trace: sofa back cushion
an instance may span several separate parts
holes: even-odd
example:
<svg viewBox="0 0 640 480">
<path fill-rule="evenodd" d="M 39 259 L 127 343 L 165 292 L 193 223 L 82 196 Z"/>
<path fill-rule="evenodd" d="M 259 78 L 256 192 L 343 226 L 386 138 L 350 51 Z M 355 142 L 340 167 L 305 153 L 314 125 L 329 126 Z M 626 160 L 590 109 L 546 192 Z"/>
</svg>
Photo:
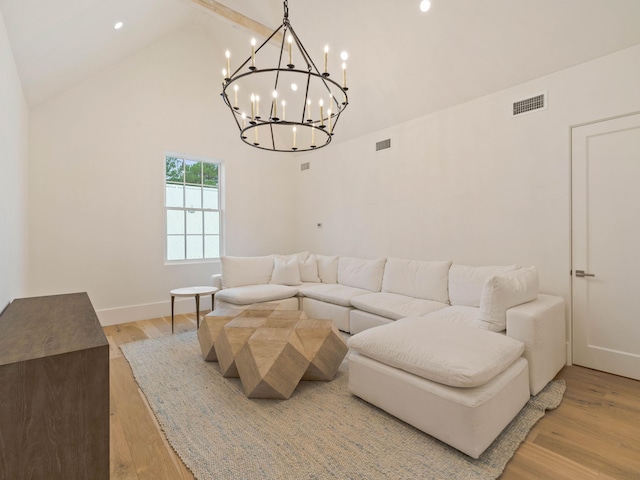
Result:
<svg viewBox="0 0 640 480">
<path fill-rule="evenodd" d="M 268 256 L 248 257 L 240 257 L 224 256 L 221 258 L 222 288 L 233 288 L 248 285 L 268 284 L 270 282 L 274 265 L 274 258 L 272 254 Z"/>
<path fill-rule="evenodd" d="M 423 261 L 388 258 L 385 266 L 382 287 L 383 292 L 399 294 L 421 299 L 432 300 L 443 303 L 449 303 L 448 286 L 448 277 L 451 261 Z"/>
<path fill-rule="evenodd" d="M 480 316 L 477 327 L 496 332 L 500 332 L 506 329 L 506 313 L 509 308 L 537 299 L 539 287 L 537 270 L 533 266 L 516 270 L 511 272 L 493 276 L 488 279 L 483 287 L 480 304 Z"/>
<path fill-rule="evenodd" d="M 380 292 L 382 285 L 382 281 L 386 259 L 364 259 L 349 257 L 339 257 L 337 279 L 339 284 L 368 290 L 375 292 Z"/>
<path fill-rule="evenodd" d="M 453 264 L 450 268 L 449 273 L 449 296 L 451 305 L 455 305 L 475 307 L 479 307 L 483 286 L 490 277 L 519 269 L 519 265 L 501 266 L 485 266 L 477 267 Z"/>
<path fill-rule="evenodd" d="M 332 256 L 316 255 L 317 260 L 318 274 L 322 283 L 334 284 L 337 283 L 338 261 L 338 256 Z"/>
</svg>

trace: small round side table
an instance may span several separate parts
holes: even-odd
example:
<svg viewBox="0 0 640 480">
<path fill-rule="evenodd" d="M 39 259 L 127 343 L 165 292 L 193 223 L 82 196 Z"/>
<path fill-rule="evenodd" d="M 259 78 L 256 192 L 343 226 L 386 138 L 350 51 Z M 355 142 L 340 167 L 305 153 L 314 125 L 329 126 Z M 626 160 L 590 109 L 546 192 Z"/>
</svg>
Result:
<svg viewBox="0 0 640 480">
<path fill-rule="evenodd" d="M 215 287 L 197 286 L 199 287 L 188 287 L 175 289 L 170 291 L 171 299 L 171 311 L 172 331 L 172 335 L 174 331 L 174 307 L 175 297 L 179 297 L 194 296 L 196 303 L 197 327 L 199 329 L 199 313 L 200 295 L 211 295 L 212 301 L 212 311 L 214 307 L 215 294 L 219 289 Z"/>
</svg>

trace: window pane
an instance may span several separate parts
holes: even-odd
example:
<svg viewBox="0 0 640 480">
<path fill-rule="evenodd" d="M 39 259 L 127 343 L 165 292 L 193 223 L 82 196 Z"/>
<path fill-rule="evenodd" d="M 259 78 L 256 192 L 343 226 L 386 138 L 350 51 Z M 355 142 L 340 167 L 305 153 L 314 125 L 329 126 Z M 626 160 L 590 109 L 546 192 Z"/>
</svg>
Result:
<svg viewBox="0 0 640 480">
<path fill-rule="evenodd" d="M 185 232 L 184 211 L 180 210 L 167 210 L 167 219 L 166 217 L 167 225 L 167 234 L 184 234 Z"/>
<path fill-rule="evenodd" d="M 185 241 L 184 236 L 180 235 L 167 235 L 167 260 L 185 260 Z"/>
<path fill-rule="evenodd" d="M 202 162 L 199 162 L 187 160 L 185 162 L 185 183 L 193 184 L 202 185 Z"/>
<path fill-rule="evenodd" d="M 219 209 L 218 202 L 218 188 L 203 187 L 203 208 L 212 209 Z"/>
<path fill-rule="evenodd" d="M 220 254 L 220 249 L 219 245 L 220 241 L 220 237 L 217 235 L 205 235 L 205 258 L 218 258 Z"/>
<path fill-rule="evenodd" d="M 187 234 L 203 234 L 203 211 L 187 211 L 186 214 Z"/>
<path fill-rule="evenodd" d="M 184 165 L 183 160 L 173 157 L 166 157 L 166 182 L 177 182 L 182 183 L 184 180 Z"/>
<path fill-rule="evenodd" d="M 187 235 L 187 259 L 199 259 L 203 258 L 203 239 L 202 235 Z"/>
<path fill-rule="evenodd" d="M 219 234 L 219 212 L 204 212 L 204 234 Z"/>
<path fill-rule="evenodd" d="M 203 185 L 213 186 L 218 187 L 218 164 L 210 163 L 203 163 Z"/>
<path fill-rule="evenodd" d="M 179 185 L 166 184 L 166 207 L 184 207 L 183 203 L 184 187 Z"/>
<path fill-rule="evenodd" d="M 202 208 L 202 187 L 186 186 L 186 208 Z"/>
</svg>

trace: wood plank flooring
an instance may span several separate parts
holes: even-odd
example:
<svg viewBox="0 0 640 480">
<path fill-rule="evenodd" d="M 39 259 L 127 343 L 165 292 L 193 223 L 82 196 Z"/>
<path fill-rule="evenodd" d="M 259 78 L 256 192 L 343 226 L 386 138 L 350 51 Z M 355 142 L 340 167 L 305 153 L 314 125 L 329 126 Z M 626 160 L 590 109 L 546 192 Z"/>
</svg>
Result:
<svg viewBox="0 0 640 480">
<path fill-rule="evenodd" d="M 575 366 L 563 368 L 558 376 L 567 382 L 567 392 L 559 408 L 546 414 L 536 425 L 507 466 L 501 480 L 565 479 L 586 480 L 640 479 L 640 382 Z M 111 396 L 111 478 L 131 480 L 173 480 L 194 478 L 166 441 L 119 348 L 122 344 L 143 339 L 171 335 L 171 317 L 155 319 L 104 327 L 110 346 Z M 175 316 L 175 333 L 196 329 L 195 313 Z"/>
</svg>

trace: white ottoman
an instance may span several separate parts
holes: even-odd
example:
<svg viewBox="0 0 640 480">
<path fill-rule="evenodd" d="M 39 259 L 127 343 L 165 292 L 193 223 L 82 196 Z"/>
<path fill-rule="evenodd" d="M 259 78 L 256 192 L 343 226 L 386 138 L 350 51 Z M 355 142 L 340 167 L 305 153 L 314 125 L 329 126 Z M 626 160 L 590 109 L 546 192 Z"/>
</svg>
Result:
<svg viewBox="0 0 640 480">
<path fill-rule="evenodd" d="M 351 337 L 348 343 L 354 352 L 349 358 L 349 389 L 355 395 L 474 458 L 478 458 L 529 400 L 529 382 L 527 361 L 521 356 L 525 346 L 521 342 L 497 333 L 440 321 L 430 321 L 423 318 L 406 318 L 388 325 L 372 328 Z"/>
</svg>

